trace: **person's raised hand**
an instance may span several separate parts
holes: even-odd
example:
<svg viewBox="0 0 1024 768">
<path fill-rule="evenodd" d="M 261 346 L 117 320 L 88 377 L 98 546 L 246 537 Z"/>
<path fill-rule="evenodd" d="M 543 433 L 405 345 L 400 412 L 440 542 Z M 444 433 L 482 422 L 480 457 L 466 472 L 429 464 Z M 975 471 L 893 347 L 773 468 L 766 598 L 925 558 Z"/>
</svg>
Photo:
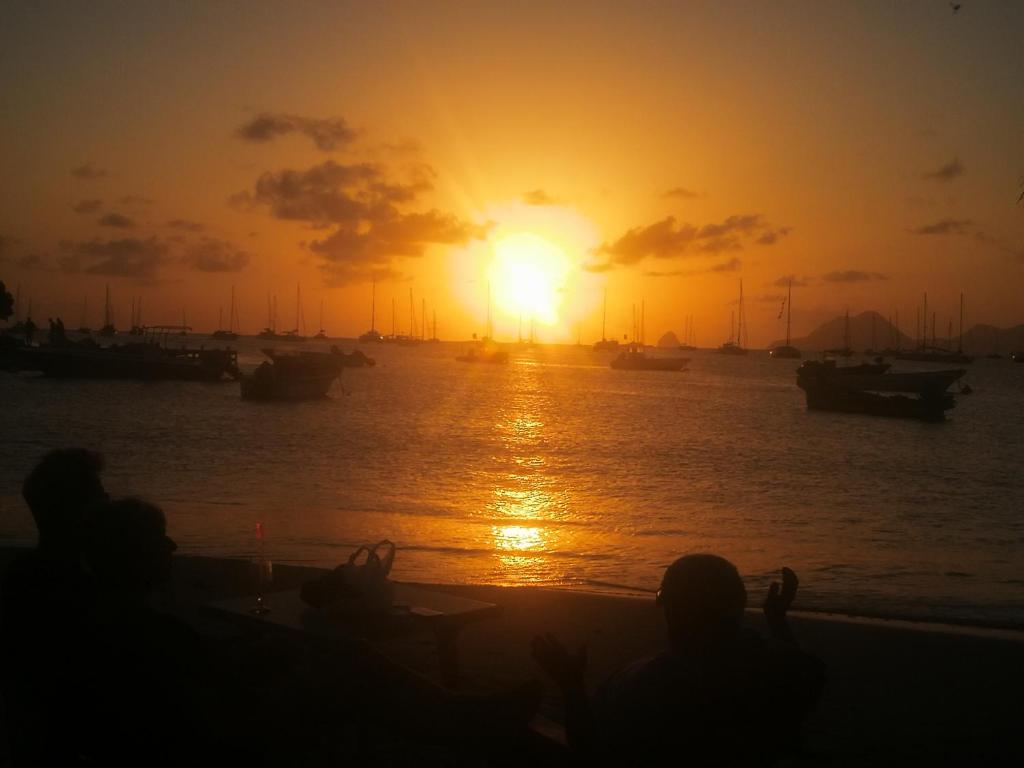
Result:
<svg viewBox="0 0 1024 768">
<path fill-rule="evenodd" d="M 795 599 L 799 583 L 797 576 L 791 569 L 785 567 L 781 568 L 782 580 L 781 588 L 779 582 L 772 582 L 763 606 L 763 611 L 770 625 L 785 621 L 786 615 Z"/>
<path fill-rule="evenodd" d="M 531 654 L 544 671 L 560 689 L 565 690 L 582 688 L 584 684 L 584 674 L 587 664 L 587 650 L 584 644 L 574 653 L 570 653 L 553 634 L 534 637 L 531 646 Z"/>
</svg>

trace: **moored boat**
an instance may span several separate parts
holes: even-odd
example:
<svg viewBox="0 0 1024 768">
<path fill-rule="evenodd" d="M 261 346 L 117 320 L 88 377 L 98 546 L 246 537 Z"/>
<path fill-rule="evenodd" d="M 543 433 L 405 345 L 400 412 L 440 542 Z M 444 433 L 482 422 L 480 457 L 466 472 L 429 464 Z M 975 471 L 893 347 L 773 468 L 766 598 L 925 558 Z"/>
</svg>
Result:
<svg viewBox="0 0 1024 768">
<path fill-rule="evenodd" d="M 790 278 L 786 300 L 787 322 L 785 344 L 774 347 L 769 352 L 769 356 L 776 359 L 802 359 L 802 352 L 796 347 L 791 345 L 791 295 L 792 281 Z"/>
<path fill-rule="evenodd" d="M 341 373 L 344 366 L 342 355 L 334 351 L 330 353 L 312 352 L 297 352 L 279 353 L 272 349 L 262 349 L 263 353 L 270 359 L 260 364 L 252 374 L 244 375 L 240 381 L 241 398 L 252 400 L 308 400 L 324 398 L 333 383 Z"/>
<path fill-rule="evenodd" d="M 955 398 L 947 389 L 965 374 L 963 369 L 901 373 L 889 373 L 887 364 L 838 367 L 833 359 L 822 362 L 809 361 L 802 364 L 797 371 L 797 384 L 805 392 L 808 409 L 941 421 L 947 411 L 955 406 Z"/>
<path fill-rule="evenodd" d="M 684 369 L 689 362 L 689 358 L 681 357 L 662 357 L 648 356 L 639 346 L 630 344 L 627 349 L 623 351 L 610 363 L 610 367 L 617 370 L 679 371 Z"/>
</svg>

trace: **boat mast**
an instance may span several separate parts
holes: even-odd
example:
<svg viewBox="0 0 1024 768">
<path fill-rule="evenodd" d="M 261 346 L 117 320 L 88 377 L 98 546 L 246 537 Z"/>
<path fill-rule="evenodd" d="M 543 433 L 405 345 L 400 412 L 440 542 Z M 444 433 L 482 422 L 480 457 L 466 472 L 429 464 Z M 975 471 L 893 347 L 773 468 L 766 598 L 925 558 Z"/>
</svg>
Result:
<svg viewBox="0 0 1024 768">
<path fill-rule="evenodd" d="M 925 291 L 923 301 L 923 327 L 922 350 L 926 348 L 927 344 L 927 339 L 928 333 L 927 328 L 928 324 L 927 317 L 927 293 Z"/>
<path fill-rule="evenodd" d="M 236 308 L 235 301 L 235 287 L 232 285 L 231 292 L 231 299 L 229 317 L 229 332 L 234 332 Z"/>
<path fill-rule="evenodd" d="M 427 327 L 425 311 L 425 299 L 421 299 L 421 340 L 426 342 L 426 327 Z"/>
<path fill-rule="evenodd" d="M 607 300 L 607 288 L 605 288 L 604 293 L 603 307 L 602 318 L 602 342 L 606 340 L 606 322 Z"/>
<path fill-rule="evenodd" d="M 372 281 L 372 289 L 371 312 L 371 331 L 375 331 L 375 291 L 376 281 L 375 276 Z"/>
<path fill-rule="evenodd" d="M 737 337 L 737 345 L 741 347 L 745 347 L 744 340 L 744 311 L 743 288 L 743 282 L 741 277 L 740 282 L 740 292 L 738 316 Z"/>
<path fill-rule="evenodd" d="M 962 353 L 963 349 L 962 343 L 963 341 L 963 328 L 964 306 L 964 299 L 963 292 L 960 293 L 960 309 L 959 328 L 958 353 Z"/>
<path fill-rule="evenodd" d="M 324 329 L 323 318 L 324 300 L 322 296 L 320 304 L 319 329 L 322 332 Z"/>
<path fill-rule="evenodd" d="M 109 285 L 108 283 L 105 287 L 105 298 L 104 321 L 104 327 L 111 326 L 111 309 Z"/>
<path fill-rule="evenodd" d="M 410 329 L 409 334 L 410 340 L 416 336 L 416 329 L 413 294 L 412 288 L 409 289 L 410 307 Z"/>
<path fill-rule="evenodd" d="M 790 346 L 791 336 L 791 300 L 792 278 L 790 278 L 788 287 L 787 304 L 787 322 L 786 347 Z"/>
<path fill-rule="evenodd" d="M 491 287 L 488 281 L 487 304 L 486 329 L 486 334 L 485 341 L 490 341 L 492 337 L 491 299 Z"/>
<path fill-rule="evenodd" d="M 393 296 L 392 301 L 392 330 L 391 337 L 393 340 L 396 336 L 396 302 Z"/>
<path fill-rule="evenodd" d="M 436 340 L 437 339 L 437 335 L 436 328 L 437 328 L 436 321 L 436 310 L 434 310 L 433 313 L 433 333 L 432 338 Z"/>
</svg>

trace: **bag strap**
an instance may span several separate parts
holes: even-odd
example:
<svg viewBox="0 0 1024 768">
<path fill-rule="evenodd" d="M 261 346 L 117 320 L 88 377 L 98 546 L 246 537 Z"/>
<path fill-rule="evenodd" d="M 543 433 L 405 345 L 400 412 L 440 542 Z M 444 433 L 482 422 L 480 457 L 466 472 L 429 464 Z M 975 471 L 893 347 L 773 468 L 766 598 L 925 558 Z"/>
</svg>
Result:
<svg viewBox="0 0 1024 768">
<path fill-rule="evenodd" d="M 362 545 L 350 555 L 347 564 L 350 566 L 356 566 L 356 561 L 361 553 L 366 552 L 367 554 L 367 561 L 369 561 L 372 551 L 368 546 Z"/>
<path fill-rule="evenodd" d="M 382 571 L 385 575 L 389 574 L 392 567 L 395 556 L 396 550 L 395 544 L 389 540 L 385 539 L 377 543 L 372 550 L 373 555 L 379 559 Z M 376 552 L 382 547 L 386 547 L 388 552 L 381 558 Z"/>
</svg>

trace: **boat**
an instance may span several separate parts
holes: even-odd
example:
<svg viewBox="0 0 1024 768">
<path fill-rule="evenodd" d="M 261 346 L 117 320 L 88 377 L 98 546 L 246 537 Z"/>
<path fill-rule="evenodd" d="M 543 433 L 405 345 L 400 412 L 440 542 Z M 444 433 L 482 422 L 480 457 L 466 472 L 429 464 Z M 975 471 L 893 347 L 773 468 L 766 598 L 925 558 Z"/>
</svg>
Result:
<svg viewBox="0 0 1024 768">
<path fill-rule="evenodd" d="M 105 292 L 104 323 L 98 331 L 98 335 L 105 337 L 111 337 L 117 334 L 115 326 L 113 325 L 112 312 L 110 297 L 109 285 L 106 285 Z"/>
<path fill-rule="evenodd" d="M 144 327 L 141 320 L 141 297 L 137 301 L 133 296 L 131 308 L 131 319 L 129 335 L 134 336 L 140 336 L 144 335 Z"/>
<path fill-rule="evenodd" d="M 369 357 L 360 350 L 356 349 L 348 353 L 342 352 L 336 345 L 332 345 L 330 349 L 331 353 L 339 356 L 343 367 L 354 368 L 375 366 L 375 359 Z"/>
<path fill-rule="evenodd" d="M 947 390 L 966 373 L 963 369 L 902 373 L 889 373 L 887 364 L 882 372 L 866 371 L 859 366 L 839 367 L 834 360 L 803 362 L 797 372 L 797 385 L 805 392 L 808 409 L 935 421 L 944 420 L 946 411 L 956 406 L 954 395 Z"/>
<path fill-rule="evenodd" d="M 384 340 L 383 336 L 375 327 L 375 294 L 376 280 L 374 279 L 372 285 L 371 320 L 371 329 L 358 336 L 358 343 L 382 343 Z"/>
<path fill-rule="evenodd" d="M 210 337 L 219 340 L 237 340 L 239 336 L 235 329 L 237 316 L 234 285 L 232 286 L 231 293 L 231 302 L 229 312 L 229 321 L 228 328 L 224 329 L 222 318 L 222 307 L 219 314 L 218 330 L 213 331 Z"/>
<path fill-rule="evenodd" d="M 238 377 L 237 354 L 233 349 L 206 349 L 174 348 L 167 344 L 168 336 L 180 330 L 180 326 L 155 326 L 144 328 L 143 341 L 101 347 L 91 339 L 25 348 L 21 354 L 24 370 L 35 370 L 54 378 L 82 378 L 195 381 L 214 382 Z"/>
<path fill-rule="evenodd" d="M 786 303 L 787 320 L 785 344 L 775 347 L 769 351 L 769 356 L 778 359 L 802 359 L 802 352 L 797 348 L 791 345 L 791 298 L 792 278 L 789 282 Z"/>
<path fill-rule="evenodd" d="M 748 351 L 742 344 L 744 325 L 744 310 L 743 289 L 742 278 L 740 284 L 739 309 L 739 325 L 735 337 L 733 335 L 736 317 L 736 312 L 731 314 L 730 336 L 728 341 L 722 344 L 718 349 L 718 353 L 729 355 L 746 355 Z"/>
<path fill-rule="evenodd" d="M 689 362 L 689 358 L 681 357 L 660 357 L 648 356 L 639 344 L 631 344 L 610 362 L 610 367 L 617 370 L 679 371 L 684 369 Z"/>
<path fill-rule="evenodd" d="M 924 330 L 920 347 L 914 350 L 902 351 L 894 355 L 895 360 L 949 364 L 969 364 L 974 361 L 974 357 L 964 353 L 962 344 L 963 336 L 964 295 L 960 294 L 960 324 L 958 348 L 954 350 L 940 348 L 937 344 L 935 328 L 935 313 L 932 314 L 932 345 L 927 345 L 927 293 L 924 293 L 924 313 L 925 317 Z M 952 325 L 950 322 L 950 331 L 949 336 L 951 336 Z"/>
<path fill-rule="evenodd" d="M 1024 363 L 1024 351 L 1020 351 L 1011 353 L 1010 358 L 1013 362 L 1018 363 Z"/>
<path fill-rule="evenodd" d="M 602 317 L 602 335 L 601 340 L 593 344 L 593 351 L 617 351 L 620 345 L 618 339 L 610 339 L 606 338 L 606 320 L 607 298 L 607 288 L 604 294 L 604 299 Z"/>
<path fill-rule="evenodd" d="M 300 333 L 300 328 L 305 332 L 305 326 L 304 315 L 302 311 L 301 291 L 301 287 L 297 284 L 296 301 L 296 319 L 295 328 L 278 335 L 277 339 L 284 342 L 297 343 L 304 342 L 307 338 Z"/>
<path fill-rule="evenodd" d="M 855 353 L 852 347 L 852 342 L 850 328 L 849 310 L 847 310 L 845 315 L 844 334 L 843 339 L 844 347 L 825 350 L 825 354 L 830 356 L 847 358 L 852 357 Z"/>
<path fill-rule="evenodd" d="M 678 345 L 678 349 L 685 351 L 696 351 L 697 349 L 694 329 L 693 328 L 693 316 L 691 315 L 685 319 L 684 336 L 684 342 Z"/>
<path fill-rule="evenodd" d="M 344 366 L 340 354 L 333 351 L 329 353 L 303 351 L 291 352 L 278 352 L 272 349 L 260 350 L 270 359 L 260 364 L 252 374 L 242 376 L 240 380 L 241 399 L 272 401 L 312 400 L 325 398 L 333 382 L 339 377 Z"/>
<path fill-rule="evenodd" d="M 471 347 L 464 353 L 455 357 L 455 361 L 467 363 L 477 363 L 506 364 L 509 360 L 509 356 L 508 351 L 494 345 L 485 343 L 478 347 Z"/>
<path fill-rule="evenodd" d="M 328 338 L 324 326 L 323 318 L 324 302 L 322 297 L 320 305 L 320 316 L 319 329 L 312 339 L 317 340 L 327 340 Z"/>
</svg>

